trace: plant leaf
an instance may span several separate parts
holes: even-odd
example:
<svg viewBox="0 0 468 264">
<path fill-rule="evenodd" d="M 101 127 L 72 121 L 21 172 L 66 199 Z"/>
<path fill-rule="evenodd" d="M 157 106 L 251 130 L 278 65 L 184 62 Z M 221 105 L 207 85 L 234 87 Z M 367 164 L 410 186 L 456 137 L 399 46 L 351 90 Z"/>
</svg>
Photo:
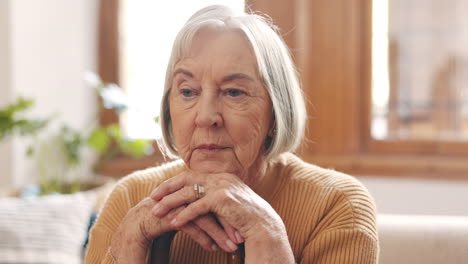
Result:
<svg viewBox="0 0 468 264">
<path fill-rule="evenodd" d="M 83 145 L 83 140 L 81 136 L 80 132 L 71 128 L 67 126 L 63 126 L 62 131 L 61 130 L 64 147 L 65 152 L 67 156 L 68 161 L 71 166 L 75 166 L 79 164 L 81 159 L 80 158 L 80 149 Z"/>
<path fill-rule="evenodd" d="M 141 139 L 137 139 L 139 140 L 126 140 L 122 141 L 119 145 L 123 153 L 127 154 L 135 158 L 139 158 L 144 156 L 147 155 L 149 147 L 150 148 L 152 148 L 152 145 L 150 141 Z"/>
<path fill-rule="evenodd" d="M 12 117 L 17 113 L 28 109 L 32 107 L 34 103 L 34 101 L 30 99 L 26 99 L 21 97 L 19 97 L 16 102 L 13 103 L 8 105 L 4 108 L 0 110 L 0 116 L 5 116 Z"/>
<path fill-rule="evenodd" d="M 13 103 L 8 105 L 0 110 L 0 140 L 17 132 L 21 135 L 32 134 L 45 127 L 48 123 L 49 119 L 26 119 L 16 118 L 17 114 L 30 108 L 34 104 L 34 100 L 25 99 L 20 97 Z"/>
<path fill-rule="evenodd" d="M 105 128 L 101 127 L 100 127 L 93 130 L 88 138 L 87 142 L 98 154 L 102 154 L 106 151 L 112 141 L 110 139 Z"/>
<path fill-rule="evenodd" d="M 22 119 L 24 120 L 19 120 L 15 121 L 15 124 L 18 128 L 21 135 L 33 134 L 45 127 L 46 127 L 49 121 L 48 119 L 38 119 L 26 120 Z"/>
<path fill-rule="evenodd" d="M 27 158 L 28 157 L 32 157 L 34 153 L 34 147 L 31 145 L 29 145 L 26 151 Z"/>
<path fill-rule="evenodd" d="M 115 139 L 117 141 L 121 141 L 122 137 L 121 136 L 121 129 L 119 124 L 114 123 L 109 125 L 106 128 L 107 133 L 110 137 Z"/>
</svg>

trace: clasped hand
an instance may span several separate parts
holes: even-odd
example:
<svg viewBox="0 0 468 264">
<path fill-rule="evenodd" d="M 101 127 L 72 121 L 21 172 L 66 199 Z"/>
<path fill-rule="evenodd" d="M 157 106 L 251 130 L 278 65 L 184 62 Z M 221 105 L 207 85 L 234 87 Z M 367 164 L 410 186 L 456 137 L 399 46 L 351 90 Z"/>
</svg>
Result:
<svg viewBox="0 0 468 264">
<path fill-rule="evenodd" d="M 150 196 L 156 203 L 152 210 L 153 215 L 160 218 L 170 218 L 169 226 L 186 233 L 206 250 L 216 250 L 218 246 L 229 253 L 237 250 L 237 244 L 244 242 L 251 234 L 257 224 L 261 224 L 265 209 L 269 208 L 268 204 L 235 175 L 227 173 L 211 174 L 207 175 L 191 171 L 187 171 L 164 182 L 153 191 Z M 193 189 L 194 183 L 204 186 L 206 195 L 198 199 Z"/>
<path fill-rule="evenodd" d="M 205 250 L 213 251 L 219 248 L 227 252 L 234 252 L 240 243 L 246 242 L 246 248 L 251 240 L 253 245 L 278 234 L 284 233 L 284 227 L 281 219 L 270 205 L 258 195 L 237 176 L 229 173 L 209 174 L 204 174 L 191 171 L 186 171 L 165 181 L 152 191 L 151 195 L 129 210 L 119 226 L 111 244 L 111 253 L 120 263 L 130 259 L 134 261 L 143 259 L 152 241 L 167 232 L 178 230 L 187 234 Z M 194 184 L 204 185 L 205 195 L 198 199 L 193 188 Z"/>
</svg>

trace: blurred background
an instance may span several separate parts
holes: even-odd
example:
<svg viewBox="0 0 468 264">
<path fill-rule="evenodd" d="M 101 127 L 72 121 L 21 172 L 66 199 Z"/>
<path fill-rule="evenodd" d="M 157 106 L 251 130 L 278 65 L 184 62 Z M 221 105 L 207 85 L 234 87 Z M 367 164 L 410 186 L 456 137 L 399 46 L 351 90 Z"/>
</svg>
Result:
<svg viewBox="0 0 468 264">
<path fill-rule="evenodd" d="M 78 132 L 79 138 L 100 151 L 80 151 L 79 175 L 72 179 L 94 179 L 98 174 L 117 179 L 135 170 L 149 167 L 164 161 L 154 142 L 159 137 L 158 114 L 166 66 L 172 42 L 178 29 L 193 12 L 208 4 L 225 4 L 241 9 L 247 8 L 270 16 L 288 45 L 296 63 L 307 103 L 309 117 L 305 139 L 297 153 L 306 161 L 354 175 L 363 182 L 375 199 L 380 214 L 405 215 L 468 216 L 468 19 L 468 2 L 464 0 L 292 0 L 288 1 L 256 0 L 188 1 L 72 0 L 0 0 L 0 108 L 6 108 L 23 96 L 35 102 L 24 118 L 51 117 Z M 51 123 L 33 137 L 13 133 L 0 142 L 0 191 L 9 195 L 27 184 L 39 182 L 37 158 L 25 155 L 32 141 L 36 143 L 39 133 L 43 142 L 59 126 Z M 100 89 L 113 82 L 121 88 L 114 99 L 125 107 L 108 107 Z M 53 155 L 43 154 L 41 166 L 59 166 L 60 159 Z M 115 155 L 102 158 L 110 147 Z M 90 125 L 103 131 L 89 133 Z"/>
</svg>

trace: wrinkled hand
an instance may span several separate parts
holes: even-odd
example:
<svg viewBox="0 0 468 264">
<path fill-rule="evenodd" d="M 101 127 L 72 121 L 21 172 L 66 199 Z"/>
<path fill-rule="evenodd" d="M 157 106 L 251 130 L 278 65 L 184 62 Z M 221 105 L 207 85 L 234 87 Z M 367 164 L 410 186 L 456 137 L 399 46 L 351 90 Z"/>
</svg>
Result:
<svg viewBox="0 0 468 264">
<path fill-rule="evenodd" d="M 169 223 L 175 228 L 180 227 L 210 213 L 215 215 L 225 229 L 227 227 L 235 230 L 235 236 L 247 241 L 251 238 L 261 235 L 264 235 L 263 231 L 274 234 L 280 230 L 283 224 L 280 218 L 271 206 L 235 175 L 227 173 L 211 174 L 208 175 L 192 171 L 188 171 L 180 174 L 167 180 L 161 184 L 154 190 L 150 196 L 158 202 L 153 210 L 153 214 L 158 217 L 166 217 L 175 209 L 187 204 L 189 205 L 181 210 L 177 210 L 175 218 Z M 194 195 L 193 184 L 199 184 L 204 186 L 206 195 L 199 199 Z M 210 230 L 200 223 L 199 227 L 205 230 L 222 247 L 226 250 L 218 240 L 212 236 Z M 225 232 L 231 233 L 232 229 Z"/>
<path fill-rule="evenodd" d="M 164 217 L 156 218 L 151 215 L 151 208 L 156 204 L 154 200 L 146 198 L 129 210 L 119 226 L 111 242 L 111 246 L 110 248 L 112 256 L 116 259 L 118 263 L 136 263 L 145 259 L 147 250 L 152 241 L 152 240 L 173 229 L 169 224 L 175 214 L 183 209 L 183 207 L 175 208 Z"/>
<path fill-rule="evenodd" d="M 180 225 L 176 227 L 172 225 L 173 228 L 183 231 L 204 248 L 207 249 L 215 249 L 216 245 L 220 247 L 225 251 L 229 252 L 233 252 L 237 250 L 238 246 L 236 244 L 244 243 L 244 240 L 237 230 L 235 229 L 228 223 L 208 212 L 208 213 L 195 217 L 187 223 L 194 223 L 199 232 L 194 232 L 185 228 L 186 224 Z M 176 208 L 185 208 L 185 205 L 196 200 L 196 197 L 193 188 L 193 184 L 189 188 L 185 188 L 184 191 L 178 193 L 171 197 L 165 197 L 162 202 L 161 199 L 157 199 L 157 196 L 153 195 L 158 193 L 159 186 L 153 191 L 151 197 L 157 202 L 153 209 L 153 214 L 157 217 L 166 217 L 170 214 L 171 219 L 181 211 L 181 210 L 169 208 L 167 206 L 168 199 L 176 199 L 180 201 L 186 201 L 186 203 L 180 202 Z M 204 239 L 199 239 L 201 235 Z"/>
<path fill-rule="evenodd" d="M 179 230 L 186 233 L 206 250 L 211 251 L 217 250 L 217 247 L 211 238 L 224 239 L 223 244 L 227 239 L 227 235 L 224 231 L 218 224 L 212 215 L 208 215 L 202 216 L 177 228 L 173 227 L 170 222 L 177 213 L 182 211 L 186 206 L 182 205 L 169 211 L 165 216 L 159 217 L 152 215 L 151 210 L 158 202 L 148 197 L 129 210 L 127 214 L 119 226 L 115 234 L 111 243 L 111 253 L 118 263 L 139 263 L 146 258 L 146 253 L 148 248 L 153 240 L 170 231 Z M 198 226 L 202 226 L 210 231 L 209 235 Z"/>
</svg>

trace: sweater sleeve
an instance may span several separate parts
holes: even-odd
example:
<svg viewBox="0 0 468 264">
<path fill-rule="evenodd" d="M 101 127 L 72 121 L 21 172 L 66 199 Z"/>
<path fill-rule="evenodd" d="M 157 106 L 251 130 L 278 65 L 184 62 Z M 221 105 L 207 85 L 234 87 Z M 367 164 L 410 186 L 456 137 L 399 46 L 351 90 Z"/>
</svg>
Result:
<svg viewBox="0 0 468 264">
<path fill-rule="evenodd" d="M 85 263 L 90 264 L 109 264 L 116 263 L 114 258 L 110 253 L 110 245 L 115 231 L 128 210 L 130 209 L 130 202 L 128 199 L 126 188 L 119 183 L 110 195 L 101 211 L 97 220 L 90 233 L 90 238 L 85 259 Z"/>
<path fill-rule="evenodd" d="M 163 181 L 181 172 L 180 162 L 136 172 L 120 180 L 107 199 L 102 209 L 99 214 L 98 218 L 90 233 L 90 238 L 85 259 L 85 263 L 90 264 L 108 264 L 115 263 L 115 260 L 110 253 L 110 247 L 114 234 L 129 210 L 150 194 L 152 190 L 158 186 Z"/>
<path fill-rule="evenodd" d="M 342 263 L 351 264 L 372 264 L 377 263 L 378 253 L 378 241 L 372 236 L 365 231 L 357 229 L 339 229 L 327 232 L 321 234 L 308 244 L 304 251 L 304 254 L 301 263 L 334 264 Z"/>
<path fill-rule="evenodd" d="M 360 264 L 371 264 L 378 263 L 379 247 L 376 225 L 376 210 L 374 202 L 367 190 L 357 180 L 351 179 L 347 179 L 342 181 L 338 188 L 332 191 L 328 201 L 330 205 L 328 211 L 312 233 L 302 255 L 301 263 L 334 264 L 344 263 L 349 264 L 353 263 Z"/>
</svg>

